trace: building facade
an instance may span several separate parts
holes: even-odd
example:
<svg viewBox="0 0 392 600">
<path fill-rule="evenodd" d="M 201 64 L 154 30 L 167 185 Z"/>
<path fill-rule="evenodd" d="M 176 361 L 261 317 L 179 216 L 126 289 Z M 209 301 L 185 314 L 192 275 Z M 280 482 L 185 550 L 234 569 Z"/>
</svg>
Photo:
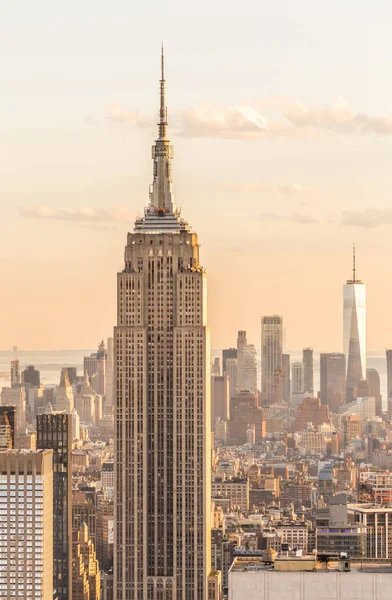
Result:
<svg viewBox="0 0 392 600">
<path fill-rule="evenodd" d="M 314 380 L 313 357 L 313 349 L 308 347 L 303 349 L 303 387 L 305 392 L 307 392 L 313 396 L 314 392 Z"/>
<path fill-rule="evenodd" d="M 23 600 L 53 600 L 53 484 L 52 451 L 23 451 L 9 450 L 0 453 L 0 598 L 17 598 Z"/>
<path fill-rule="evenodd" d="M 116 468 L 114 584 L 117 600 L 207 600 L 211 545 L 210 538 L 210 473 L 211 469 L 210 386 L 210 358 L 206 308 L 206 275 L 199 261 L 199 239 L 175 206 L 172 189 L 171 162 L 173 151 L 167 136 L 167 116 L 165 104 L 165 83 L 162 58 L 161 97 L 159 135 L 153 148 L 153 183 L 150 189 L 150 203 L 142 218 L 136 219 L 134 233 L 128 233 L 124 269 L 118 275 L 118 301 L 117 324 L 114 332 L 116 383 L 115 455 Z"/>
<path fill-rule="evenodd" d="M 276 315 L 272 316 L 263 316 L 261 322 L 261 352 L 262 380 L 262 393 L 263 405 L 267 405 L 273 403 L 274 399 L 274 391 L 275 373 L 282 370 L 283 329 L 283 317 Z"/>
<path fill-rule="evenodd" d="M 346 402 L 346 361 L 344 353 L 320 353 L 320 398 L 322 403 L 328 405 L 332 412 L 338 412 L 340 406 Z"/>
<path fill-rule="evenodd" d="M 41 414 L 37 416 L 37 449 L 44 450 L 49 449 L 53 451 L 53 585 L 58 600 L 72 600 L 72 584 L 71 580 L 72 570 L 72 474 L 71 467 L 72 445 L 72 419 L 70 414 L 53 414 Z"/>
</svg>

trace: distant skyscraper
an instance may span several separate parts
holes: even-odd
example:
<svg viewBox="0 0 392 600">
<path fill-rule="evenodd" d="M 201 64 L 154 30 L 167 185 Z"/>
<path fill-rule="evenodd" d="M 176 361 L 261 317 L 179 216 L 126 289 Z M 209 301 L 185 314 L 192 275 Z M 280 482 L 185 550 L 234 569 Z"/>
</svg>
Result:
<svg viewBox="0 0 392 600">
<path fill-rule="evenodd" d="M 56 411 L 64 411 L 67 413 L 71 413 L 74 407 L 74 400 L 73 391 L 68 377 L 67 368 L 62 369 L 59 386 L 56 388 L 55 397 Z"/>
<path fill-rule="evenodd" d="M 262 377 L 262 400 L 264 405 L 273 403 L 274 395 L 274 378 L 277 370 L 282 370 L 283 327 L 283 317 L 276 315 L 272 316 L 263 316 L 261 320 L 261 345 Z"/>
<path fill-rule="evenodd" d="M 386 349 L 387 372 L 387 409 L 389 422 L 392 422 L 392 349 Z"/>
<path fill-rule="evenodd" d="M 112 336 L 107 339 L 107 371 L 106 394 L 106 405 L 111 406 L 113 405 L 113 401 L 114 383 L 114 341 Z"/>
<path fill-rule="evenodd" d="M 380 378 L 379 374 L 377 370 L 373 368 L 368 368 L 366 372 L 366 378 L 368 382 L 369 386 L 369 392 L 370 396 L 375 398 L 375 402 L 376 416 L 381 417 L 383 412 L 382 407 L 382 400 L 381 389 Z"/>
<path fill-rule="evenodd" d="M 241 385 L 241 390 L 248 390 L 253 393 L 257 393 L 257 371 L 256 350 L 254 345 L 248 344 L 243 348 L 242 353 Z"/>
<path fill-rule="evenodd" d="M 221 358 L 217 357 L 213 360 L 215 361 L 212 363 L 211 371 L 211 375 L 216 376 L 220 376 L 221 374 L 221 368 L 220 359 Z"/>
<path fill-rule="evenodd" d="M 355 248 L 354 246 L 353 261 L 353 278 L 344 285 L 344 353 L 346 357 L 346 401 L 350 401 L 356 396 L 356 389 L 360 380 L 366 378 L 366 285 L 361 281 L 356 279 Z"/>
<path fill-rule="evenodd" d="M 41 414 L 37 416 L 37 449 L 53 451 L 53 586 L 58 600 L 72 600 L 72 509 L 72 418 L 70 414 Z"/>
<path fill-rule="evenodd" d="M 226 363 L 227 359 L 237 359 L 237 349 L 235 348 L 231 348 L 227 349 L 223 349 L 222 352 L 222 371 L 224 375 L 226 371 Z"/>
<path fill-rule="evenodd" d="M 20 361 L 17 359 L 15 359 L 11 361 L 11 387 L 15 387 L 19 385 L 20 385 L 21 381 L 20 368 Z"/>
<path fill-rule="evenodd" d="M 303 366 L 302 362 L 293 362 L 292 365 L 292 394 L 300 394 L 303 390 Z"/>
<path fill-rule="evenodd" d="M 303 391 L 308 392 L 312 397 L 314 394 L 314 389 L 313 366 L 313 348 L 303 348 Z"/>
<path fill-rule="evenodd" d="M 283 399 L 285 403 L 289 404 L 291 400 L 291 395 L 290 362 L 290 354 L 282 354 L 282 365 L 283 387 Z"/>
<path fill-rule="evenodd" d="M 230 417 L 230 409 L 229 386 L 229 377 L 226 375 L 222 376 L 211 376 L 211 430 L 214 431 L 217 418 L 226 422 Z"/>
<path fill-rule="evenodd" d="M 15 448 L 15 438 L 16 416 L 16 406 L 6 406 L 0 405 L 0 450 L 6 450 Z"/>
<path fill-rule="evenodd" d="M 32 365 L 28 365 L 22 373 L 22 383 L 27 386 L 38 387 L 40 386 L 40 372 Z"/>
<path fill-rule="evenodd" d="M 345 355 L 341 353 L 322 353 L 320 356 L 320 398 L 322 403 L 328 405 L 331 411 L 337 413 L 341 405 L 345 403 L 346 399 L 346 362 Z"/>
<path fill-rule="evenodd" d="M 116 385 L 115 453 L 116 457 L 116 519 L 114 569 L 116 600 L 207 600 L 211 545 L 210 528 L 211 431 L 210 424 L 210 368 L 209 335 L 206 323 L 206 275 L 199 261 L 199 239 L 175 206 L 172 189 L 171 162 L 173 152 L 167 134 L 167 116 L 165 104 L 165 85 L 162 56 L 161 99 L 159 135 L 153 147 L 153 183 L 150 189 L 150 203 L 143 217 L 136 219 L 134 232 L 128 234 L 124 270 L 118 274 L 118 301 L 117 326 L 114 333 Z"/>
<path fill-rule="evenodd" d="M 29 452 L 10 450 L 0 453 L 0 598 L 15 598 L 22 600 L 53 600 L 53 489 L 52 451 Z"/>
<path fill-rule="evenodd" d="M 226 364 L 224 372 L 229 378 L 229 399 L 233 398 L 237 392 L 237 370 L 238 372 L 237 359 L 235 358 L 226 358 Z"/>
<path fill-rule="evenodd" d="M 84 357 L 84 374 L 86 370 L 90 378 L 90 382 L 96 393 L 105 396 L 106 392 L 107 362 L 107 351 L 103 339 L 99 344 L 97 352 L 92 354 L 88 357 Z"/>
<path fill-rule="evenodd" d="M 1 405 L 6 406 L 16 406 L 16 427 L 18 430 L 23 429 L 26 425 L 26 392 L 24 386 L 19 385 L 19 386 L 11 388 L 3 387 L 1 391 Z"/>
</svg>

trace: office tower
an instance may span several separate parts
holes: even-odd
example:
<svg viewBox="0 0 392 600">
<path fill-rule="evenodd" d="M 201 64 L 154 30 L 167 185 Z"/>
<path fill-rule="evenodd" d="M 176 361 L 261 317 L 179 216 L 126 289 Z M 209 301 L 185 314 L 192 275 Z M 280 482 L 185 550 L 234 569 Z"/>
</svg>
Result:
<svg viewBox="0 0 392 600">
<path fill-rule="evenodd" d="M 114 380 L 114 341 L 112 336 L 107 339 L 107 366 L 106 389 L 106 406 L 113 406 Z"/>
<path fill-rule="evenodd" d="M 273 403 L 274 376 L 277 370 L 282 370 L 282 364 L 283 330 L 283 320 L 281 316 L 273 315 L 275 316 L 263 316 L 261 320 L 261 352 L 262 374 L 262 395 L 263 405 L 267 405 Z"/>
<path fill-rule="evenodd" d="M 376 402 L 376 417 L 382 417 L 382 400 L 380 379 L 380 375 L 376 369 L 366 369 L 366 378 L 369 384 L 369 396 L 373 396 Z"/>
<path fill-rule="evenodd" d="M 76 367 L 68 367 L 63 367 L 62 371 L 67 374 L 70 385 L 72 386 L 77 383 L 78 380 L 77 369 Z"/>
<path fill-rule="evenodd" d="M 26 391 L 24 386 L 20 386 L 12 388 L 3 387 L 1 391 L 1 406 L 14 406 L 16 409 L 16 430 L 22 429 L 26 427 Z"/>
<path fill-rule="evenodd" d="M 20 361 L 17 359 L 11 361 L 11 388 L 16 387 L 21 384 L 20 365 Z"/>
<path fill-rule="evenodd" d="M 213 362 L 211 368 L 211 375 L 214 376 L 220 376 L 221 374 L 221 369 L 220 358 L 218 357 L 216 357 Z"/>
<path fill-rule="evenodd" d="M 159 597 L 168 600 L 207 600 L 207 579 L 210 569 L 210 464 L 211 458 L 209 333 L 206 324 L 206 275 L 200 263 L 198 238 L 175 206 L 172 188 L 171 163 L 173 152 L 168 138 L 165 102 L 165 85 L 162 56 L 161 98 L 159 135 L 153 147 L 153 183 L 150 189 L 150 203 L 143 217 L 136 219 L 134 232 L 128 234 L 124 270 L 118 274 L 118 310 L 115 331 L 116 405 L 115 433 L 116 473 L 116 514 L 114 572 L 117 600 L 154 600 Z"/>
<path fill-rule="evenodd" d="M 346 402 L 346 362 L 345 355 L 341 353 L 322 353 L 320 356 L 320 398 L 322 403 L 328 405 L 331 411 L 338 412 L 340 406 Z"/>
<path fill-rule="evenodd" d="M 113 567 L 113 549 L 114 517 L 114 506 L 113 499 L 109 498 L 102 494 L 99 494 L 97 498 L 97 511 L 96 534 L 96 544 L 95 544 L 97 556 L 101 570 L 107 571 Z"/>
<path fill-rule="evenodd" d="M 292 394 L 298 394 L 302 393 L 303 389 L 303 366 L 301 362 L 294 362 L 292 365 Z"/>
<path fill-rule="evenodd" d="M 226 363 L 227 359 L 237 359 L 237 349 L 235 348 L 230 348 L 228 349 L 223 349 L 222 352 L 222 371 L 224 375 L 226 371 L 227 370 Z"/>
<path fill-rule="evenodd" d="M 238 367 L 236 358 L 226 358 L 226 367 L 224 372 L 229 378 L 229 398 L 234 397 L 237 392 L 237 375 Z"/>
<path fill-rule="evenodd" d="M 344 353 L 346 357 L 346 401 L 348 402 L 356 397 L 356 391 L 359 381 L 365 378 L 366 374 L 366 287 L 364 283 L 356 278 L 355 247 L 353 253 L 353 278 L 344 285 L 344 313 L 343 317 L 344 333 Z"/>
<path fill-rule="evenodd" d="M 243 369 L 244 353 L 244 349 L 247 345 L 246 331 L 240 330 L 242 331 L 238 331 L 237 342 L 237 392 L 243 389 Z"/>
<path fill-rule="evenodd" d="M 53 414 L 41 414 L 37 416 L 37 448 L 41 450 L 53 450 L 53 586 L 59 600 L 72 600 L 71 590 L 72 556 L 71 548 L 72 534 L 72 417 L 68 414 L 51 413 Z"/>
<path fill-rule="evenodd" d="M 42 600 L 53 600 L 53 486 L 52 451 L 44 451 L 30 452 L 11 450 L 0 452 L 0 590 L 0 598 L 10 598 Z"/>
<path fill-rule="evenodd" d="M 40 385 L 40 372 L 32 365 L 28 365 L 22 372 L 22 383 L 27 386 L 35 387 L 39 387 Z"/>
<path fill-rule="evenodd" d="M 392 422 L 392 349 L 386 349 L 387 372 L 387 408 L 388 418 L 389 422 Z"/>
<path fill-rule="evenodd" d="M 0 450 L 6 450 L 15 448 L 15 437 L 16 415 L 16 410 L 15 406 L 6 406 L 0 405 Z"/>
<path fill-rule="evenodd" d="M 285 403 L 290 404 L 291 398 L 291 390 L 290 367 L 290 354 L 282 354 L 282 365 L 283 387 L 283 400 Z"/>
<path fill-rule="evenodd" d="M 251 391 L 253 393 L 257 393 L 257 369 L 256 350 L 254 345 L 248 344 L 244 346 L 241 352 L 241 360 L 240 379 L 240 383 L 238 383 L 238 374 L 237 377 L 237 384 L 240 388 L 240 391 L 245 390 Z"/>
<path fill-rule="evenodd" d="M 229 378 L 226 374 L 225 376 L 211 376 L 211 427 L 214 432 L 215 428 L 216 418 L 226 422 L 230 417 L 229 379 Z"/>
<path fill-rule="evenodd" d="M 79 440 L 80 438 L 80 418 L 78 413 L 75 408 L 74 408 L 72 412 L 70 413 L 71 415 L 72 429 L 72 439 L 75 440 Z"/>
<path fill-rule="evenodd" d="M 86 371 L 84 378 L 83 383 L 77 386 L 77 393 L 75 399 L 75 407 L 78 413 L 81 422 L 91 424 L 95 421 L 95 393 L 93 387 L 91 386 L 89 377 Z"/>
<path fill-rule="evenodd" d="M 109 460 L 102 463 L 101 479 L 102 487 L 105 492 L 110 499 L 113 495 L 114 483 L 114 460 Z"/>
<path fill-rule="evenodd" d="M 72 580 L 74 595 L 74 600 L 100 600 L 101 595 L 100 578 L 100 571 L 94 544 L 89 536 L 88 526 L 83 522 L 78 531 L 73 533 L 72 550 L 74 571 Z"/>
<path fill-rule="evenodd" d="M 84 357 L 84 373 L 88 373 L 91 384 L 97 394 L 105 396 L 106 392 L 107 364 L 107 351 L 103 339 L 99 344 L 97 352 L 92 354 L 88 357 Z"/>
<path fill-rule="evenodd" d="M 71 413 L 74 407 L 74 400 L 73 391 L 68 377 L 67 368 L 62 369 L 59 386 L 56 388 L 55 397 L 55 401 L 56 411 L 64 411 L 67 413 Z"/>
<path fill-rule="evenodd" d="M 303 391 L 308 392 L 310 396 L 314 396 L 314 390 L 313 367 L 313 348 L 303 348 Z"/>
</svg>

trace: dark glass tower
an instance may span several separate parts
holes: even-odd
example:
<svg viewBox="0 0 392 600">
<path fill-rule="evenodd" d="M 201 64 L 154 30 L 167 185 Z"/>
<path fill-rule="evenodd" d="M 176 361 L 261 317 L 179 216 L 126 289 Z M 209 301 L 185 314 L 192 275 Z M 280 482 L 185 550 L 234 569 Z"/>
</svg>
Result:
<svg viewBox="0 0 392 600">
<path fill-rule="evenodd" d="M 61 413 L 41 414 L 37 416 L 37 449 L 53 449 L 53 586 L 57 600 L 72 600 L 72 480 L 71 454 L 72 450 L 72 422 L 71 415 Z"/>
</svg>

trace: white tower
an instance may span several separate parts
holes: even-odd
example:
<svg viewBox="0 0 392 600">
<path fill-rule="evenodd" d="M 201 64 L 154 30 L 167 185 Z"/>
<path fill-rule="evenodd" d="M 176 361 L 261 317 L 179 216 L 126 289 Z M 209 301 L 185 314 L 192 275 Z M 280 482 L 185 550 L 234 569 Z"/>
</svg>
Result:
<svg viewBox="0 0 392 600">
<path fill-rule="evenodd" d="M 355 390 L 360 380 L 366 378 L 366 287 L 364 283 L 356 278 L 355 245 L 353 248 L 353 278 L 344 285 L 344 317 L 343 321 L 344 327 L 343 335 L 344 351 L 346 358 L 346 401 L 352 400 L 355 394 Z"/>
</svg>

